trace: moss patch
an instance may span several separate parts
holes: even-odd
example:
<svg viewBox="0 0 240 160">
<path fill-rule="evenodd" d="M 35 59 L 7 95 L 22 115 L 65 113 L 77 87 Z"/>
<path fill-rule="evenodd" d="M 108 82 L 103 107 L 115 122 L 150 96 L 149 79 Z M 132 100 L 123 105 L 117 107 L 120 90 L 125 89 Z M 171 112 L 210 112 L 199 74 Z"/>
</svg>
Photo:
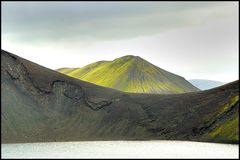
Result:
<svg viewBox="0 0 240 160">
<path fill-rule="evenodd" d="M 239 95 L 236 95 L 236 96 L 230 99 L 227 103 L 222 106 L 218 114 L 219 115 L 220 115 L 227 111 L 228 110 L 239 101 Z"/>
<path fill-rule="evenodd" d="M 208 134 L 213 138 L 226 139 L 227 139 L 231 141 L 239 141 L 239 122 L 238 109 L 237 111 L 234 115 L 233 118 L 229 119 L 225 121 L 219 125 L 213 130 Z M 232 106 L 239 102 L 239 95 L 236 96 L 232 98 L 225 104 L 221 107 L 217 115 L 217 117 L 221 116 L 222 115 L 228 111 Z"/>
<path fill-rule="evenodd" d="M 216 128 L 212 131 L 210 132 L 210 136 L 214 138 L 222 138 L 226 139 L 227 138 L 228 140 L 239 141 L 239 118 L 237 115 L 236 117 L 232 119 L 225 122 Z"/>
</svg>

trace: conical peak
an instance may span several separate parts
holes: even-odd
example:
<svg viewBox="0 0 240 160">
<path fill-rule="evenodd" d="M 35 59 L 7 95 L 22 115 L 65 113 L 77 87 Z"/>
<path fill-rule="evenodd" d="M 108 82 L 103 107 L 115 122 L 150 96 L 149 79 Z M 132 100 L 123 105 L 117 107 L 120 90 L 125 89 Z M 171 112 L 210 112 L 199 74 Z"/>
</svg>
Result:
<svg viewBox="0 0 240 160">
<path fill-rule="evenodd" d="M 127 55 L 120 58 L 135 58 L 139 56 L 137 56 L 131 55 Z"/>
<path fill-rule="evenodd" d="M 131 60 L 138 60 L 143 59 L 141 57 L 132 55 L 125 55 L 127 56 L 120 57 L 114 60 L 122 60 L 126 61 Z"/>
</svg>

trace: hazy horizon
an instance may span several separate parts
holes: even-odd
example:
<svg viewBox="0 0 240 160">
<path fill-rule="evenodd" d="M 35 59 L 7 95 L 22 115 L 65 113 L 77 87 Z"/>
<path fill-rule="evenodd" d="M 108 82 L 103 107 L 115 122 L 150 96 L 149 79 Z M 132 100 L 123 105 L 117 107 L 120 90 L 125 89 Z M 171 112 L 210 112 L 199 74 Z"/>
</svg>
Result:
<svg viewBox="0 0 240 160">
<path fill-rule="evenodd" d="M 238 79 L 239 73 L 238 67 L 239 63 L 238 58 L 239 49 L 238 43 L 239 27 L 238 14 L 239 10 L 237 2 L 2 2 L 2 49 L 10 52 L 51 69 L 57 69 L 63 67 L 81 67 L 94 62 L 104 60 L 112 60 L 119 57 L 127 55 L 132 55 L 139 56 L 157 66 L 168 71 L 179 75 L 187 79 L 205 79 L 226 82 L 230 82 Z"/>
</svg>

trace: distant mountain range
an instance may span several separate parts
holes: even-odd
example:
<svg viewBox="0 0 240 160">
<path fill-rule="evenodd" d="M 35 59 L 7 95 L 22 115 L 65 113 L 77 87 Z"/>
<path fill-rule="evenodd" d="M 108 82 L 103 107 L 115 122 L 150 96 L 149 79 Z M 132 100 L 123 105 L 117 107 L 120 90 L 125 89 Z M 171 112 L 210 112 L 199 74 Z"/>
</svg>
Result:
<svg viewBox="0 0 240 160">
<path fill-rule="evenodd" d="M 188 92 L 199 91 L 199 89 L 195 87 L 190 83 L 182 77 L 162 69 L 148 62 L 140 57 L 131 55 L 123 56 L 112 61 L 101 61 L 93 63 L 81 68 L 61 68 L 57 70 L 57 71 L 72 77 L 89 82 L 102 86 L 111 88 L 126 92 L 141 93 L 159 93 L 163 94 L 182 93 Z"/>
<path fill-rule="evenodd" d="M 101 140 L 170 140 L 201 141 L 227 143 L 239 143 L 239 81 L 235 81 L 220 87 L 209 90 L 179 94 L 170 94 L 166 95 L 158 94 L 151 94 L 129 93 L 123 92 L 113 89 L 100 86 L 70 77 L 50 69 L 46 68 L 10 53 L 2 50 L 1 53 L 1 143 L 8 143 L 52 142 L 74 141 Z M 163 75 L 171 76 L 163 71 Z M 132 60 L 128 62 L 133 64 Z M 120 62 L 119 66 L 123 66 Z"/>
<path fill-rule="evenodd" d="M 218 87 L 222 85 L 226 84 L 226 82 L 215 81 L 211 80 L 201 79 L 192 79 L 188 80 L 189 82 L 198 88 L 202 90 L 212 89 L 213 88 Z"/>
</svg>

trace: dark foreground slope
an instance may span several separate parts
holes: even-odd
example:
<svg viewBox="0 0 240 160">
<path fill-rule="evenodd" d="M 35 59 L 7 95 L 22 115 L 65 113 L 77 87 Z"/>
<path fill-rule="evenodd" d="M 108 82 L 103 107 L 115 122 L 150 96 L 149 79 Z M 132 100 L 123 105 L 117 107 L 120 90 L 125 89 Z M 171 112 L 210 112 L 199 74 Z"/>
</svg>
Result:
<svg viewBox="0 0 240 160">
<path fill-rule="evenodd" d="M 99 140 L 150 140 L 150 139 L 207 141 L 213 142 L 234 143 L 238 143 L 238 138 L 239 102 L 238 98 L 239 92 L 238 86 L 239 82 L 237 81 L 212 90 L 190 93 L 170 95 L 146 94 L 130 94 L 84 82 L 43 67 L 4 51 L 1 51 L 1 89 L 2 93 L 1 102 L 1 125 L 1 133 L 2 143 L 31 142 L 62 141 Z"/>
</svg>

